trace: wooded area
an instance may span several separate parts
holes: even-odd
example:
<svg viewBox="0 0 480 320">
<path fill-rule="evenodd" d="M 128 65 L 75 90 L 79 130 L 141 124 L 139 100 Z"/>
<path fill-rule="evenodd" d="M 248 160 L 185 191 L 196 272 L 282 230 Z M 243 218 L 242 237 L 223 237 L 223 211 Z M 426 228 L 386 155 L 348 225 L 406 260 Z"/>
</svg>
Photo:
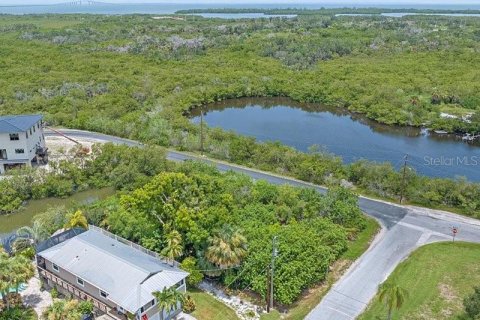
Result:
<svg viewBox="0 0 480 320">
<path fill-rule="evenodd" d="M 84 15 L 64 15 L 0 16 L 0 52 L 0 113 L 43 113 L 50 124 L 97 131 L 190 151 L 199 151 L 199 128 L 185 117 L 191 108 L 222 99 L 250 96 L 289 96 L 298 101 L 319 102 L 361 113 L 380 122 L 404 125 L 422 125 L 457 132 L 479 132 L 480 80 L 479 64 L 480 19 L 465 17 L 413 16 L 398 18 L 376 16 L 336 17 L 331 14 L 303 14 L 291 19 L 277 18 L 246 20 L 207 19 L 191 16 L 179 16 L 179 20 L 157 19 L 147 15 L 106 16 Z M 260 144 L 251 139 L 209 128 L 205 134 L 206 152 L 213 157 L 293 176 L 316 183 L 334 185 L 345 179 L 354 183 L 360 192 L 389 199 L 399 199 L 402 187 L 398 173 L 389 165 L 363 162 L 343 167 L 340 159 L 318 152 L 307 154 L 273 143 Z M 479 217 L 480 212 L 480 186 L 463 180 L 433 179 L 418 176 L 409 171 L 405 196 L 410 202 L 428 206 L 452 208 L 465 214 Z M 441 118 L 441 112 L 457 115 L 457 119 Z M 55 191 L 42 193 L 46 195 L 62 195 Z"/>
</svg>

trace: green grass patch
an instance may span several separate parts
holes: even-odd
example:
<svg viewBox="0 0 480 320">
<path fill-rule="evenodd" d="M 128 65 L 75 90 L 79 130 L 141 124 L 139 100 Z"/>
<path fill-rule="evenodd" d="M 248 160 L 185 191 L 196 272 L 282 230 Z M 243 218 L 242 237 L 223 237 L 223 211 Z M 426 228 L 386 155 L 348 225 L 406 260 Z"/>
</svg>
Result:
<svg viewBox="0 0 480 320">
<path fill-rule="evenodd" d="M 408 290 L 409 296 L 400 310 L 394 311 L 392 319 L 434 319 L 438 320 L 447 319 L 463 319 L 463 298 L 473 291 L 473 285 L 480 283 L 480 245 L 460 242 L 456 243 L 443 243 L 431 244 L 420 248 L 410 255 L 410 257 L 399 265 L 388 279 L 398 285 Z M 387 313 L 385 306 L 376 297 L 369 306 L 365 313 L 359 318 L 363 320 L 384 319 Z"/>
<path fill-rule="evenodd" d="M 261 315 L 260 319 L 263 320 L 274 320 L 281 319 L 281 314 L 277 310 L 273 310 L 269 313 L 266 313 Z"/>
<path fill-rule="evenodd" d="M 192 314 L 196 319 L 201 320 L 235 320 L 239 319 L 236 314 L 235 311 L 226 305 L 219 301 L 209 294 L 200 290 L 194 289 L 193 290 L 189 290 L 188 294 L 193 298 L 196 304 L 196 310 Z"/>
<path fill-rule="evenodd" d="M 349 242 L 347 251 L 343 254 L 341 258 L 344 259 L 353 261 L 360 257 L 368 248 L 373 238 L 377 233 L 379 231 L 380 227 L 377 221 L 373 218 L 367 217 L 366 221 L 366 225 L 365 229 L 360 232 L 357 237 L 355 241 Z"/>
<path fill-rule="evenodd" d="M 340 278 L 348 267 L 367 250 L 374 237 L 379 231 L 380 227 L 374 218 L 367 218 L 367 224 L 365 229 L 357 236 L 356 240 L 350 242 L 347 250 L 337 262 L 332 266 L 332 270 L 323 283 L 309 290 L 293 305 L 282 319 L 294 320 L 299 320 L 304 319 L 309 312 L 318 304 L 328 291 L 333 284 Z M 261 316 L 261 320 L 274 320 L 281 319 L 281 314 L 275 310 L 268 314 L 264 314 Z"/>
</svg>

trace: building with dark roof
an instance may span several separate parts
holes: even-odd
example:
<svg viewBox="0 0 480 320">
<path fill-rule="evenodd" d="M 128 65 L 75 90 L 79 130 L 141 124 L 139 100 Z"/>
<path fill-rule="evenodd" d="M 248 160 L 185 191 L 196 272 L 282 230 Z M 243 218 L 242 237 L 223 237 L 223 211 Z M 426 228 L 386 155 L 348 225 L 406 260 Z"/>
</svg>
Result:
<svg viewBox="0 0 480 320">
<path fill-rule="evenodd" d="M 6 170 L 20 166 L 30 166 L 34 163 L 39 163 L 48 161 L 44 135 L 43 130 L 42 115 L 13 115 L 11 116 L 0 116 L 0 174 L 4 173 Z"/>
</svg>

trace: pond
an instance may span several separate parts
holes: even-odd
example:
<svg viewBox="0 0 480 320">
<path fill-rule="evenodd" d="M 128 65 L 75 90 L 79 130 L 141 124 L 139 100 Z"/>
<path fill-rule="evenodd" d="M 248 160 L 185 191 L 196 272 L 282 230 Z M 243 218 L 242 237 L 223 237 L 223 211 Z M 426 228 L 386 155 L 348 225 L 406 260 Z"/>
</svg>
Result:
<svg viewBox="0 0 480 320">
<path fill-rule="evenodd" d="M 30 225 L 33 217 L 38 214 L 44 212 L 49 208 L 59 206 L 64 206 L 68 208 L 78 204 L 87 204 L 104 199 L 114 194 L 115 192 L 113 188 L 103 188 L 101 189 L 93 189 L 76 193 L 70 197 L 64 198 L 49 198 L 29 201 L 26 205 L 17 212 L 9 215 L 0 215 L 0 235 L 12 232 L 20 227 L 27 225 Z"/>
<path fill-rule="evenodd" d="M 259 141 L 278 141 L 302 151 L 307 151 L 311 145 L 318 145 L 329 152 L 342 157 L 345 163 L 350 163 L 360 159 L 366 159 L 379 162 L 389 162 L 398 169 L 403 165 L 404 156 L 408 154 L 408 165 L 421 174 L 436 177 L 449 177 L 464 176 L 473 181 L 480 181 L 480 148 L 478 143 L 464 143 L 456 135 L 438 134 L 420 128 L 383 125 L 357 114 L 351 113 L 344 109 L 328 107 L 318 104 L 302 104 L 283 98 L 261 98 L 249 99 L 245 98 L 225 101 L 209 105 L 204 108 L 204 122 L 211 127 L 218 127 L 244 135 L 256 137 Z M 200 123 L 200 110 L 192 110 L 192 122 Z"/>
</svg>

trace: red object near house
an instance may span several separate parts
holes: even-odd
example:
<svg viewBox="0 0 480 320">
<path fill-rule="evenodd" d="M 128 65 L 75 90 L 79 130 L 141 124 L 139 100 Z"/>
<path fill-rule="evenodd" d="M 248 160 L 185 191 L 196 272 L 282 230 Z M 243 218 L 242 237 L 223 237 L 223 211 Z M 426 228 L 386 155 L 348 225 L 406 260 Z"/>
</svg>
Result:
<svg viewBox="0 0 480 320">
<path fill-rule="evenodd" d="M 143 315 L 142 316 L 142 320 L 148 320 L 148 316 L 145 314 Z"/>
</svg>

